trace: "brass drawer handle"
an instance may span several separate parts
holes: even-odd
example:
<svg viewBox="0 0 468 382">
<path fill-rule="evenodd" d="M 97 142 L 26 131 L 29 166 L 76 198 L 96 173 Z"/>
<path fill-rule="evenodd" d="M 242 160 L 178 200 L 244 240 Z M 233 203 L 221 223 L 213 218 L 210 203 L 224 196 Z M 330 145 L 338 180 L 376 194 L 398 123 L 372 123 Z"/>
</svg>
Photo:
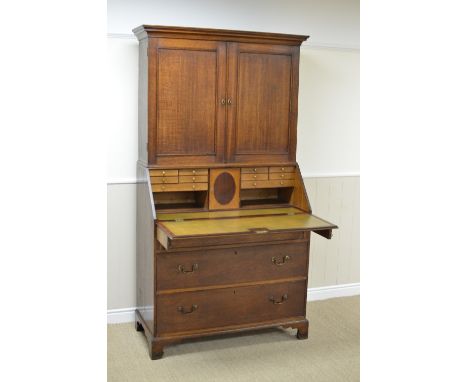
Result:
<svg viewBox="0 0 468 382">
<path fill-rule="evenodd" d="M 192 265 L 192 269 L 190 270 L 185 270 L 183 265 L 178 265 L 178 271 L 181 273 L 192 273 L 196 270 L 198 269 L 198 264 L 196 263 Z"/>
<path fill-rule="evenodd" d="M 226 104 L 226 100 L 224 99 L 225 98 L 221 99 L 221 104 L 224 105 Z"/>
<path fill-rule="evenodd" d="M 228 97 L 227 103 L 228 105 L 232 105 L 232 100 L 229 98 Z"/>
<path fill-rule="evenodd" d="M 276 257 L 272 257 L 272 263 L 273 263 L 278 266 L 281 266 L 285 264 L 286 262 L 286 261 L 290 260 L 290 256 L 286 255 L 285 257 L 284 255 L 281 263 Z"/>
<path fill-rule="evenodd" d="M 176 309 L 182 314 L 188 314 L 192 313 L 196 310 L 198 309 L 198 305 L 192 305 L 191 308 L 191 310 L 185 310 L 184 307 L 180 306 Z"/>
<path fill-rule="evenodd" d="M 284 294 L 281 299 L 282 300 L 276 301 L 275 298 L 272 296 L 270 296 L 269 300 L 274 304 L 282 304 L 288 299 L 288 295 L 286 294 Z"/>
</svg>

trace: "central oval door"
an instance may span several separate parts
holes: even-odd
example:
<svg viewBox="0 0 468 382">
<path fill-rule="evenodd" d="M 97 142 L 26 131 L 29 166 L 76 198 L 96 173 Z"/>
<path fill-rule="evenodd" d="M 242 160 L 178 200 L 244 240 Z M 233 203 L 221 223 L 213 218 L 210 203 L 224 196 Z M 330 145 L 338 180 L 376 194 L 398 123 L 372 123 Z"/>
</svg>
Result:
<svg viewBox="0 0 468 382">
<path fill-rule="evenodd" d="M 236 192 L 236 185 L 235 181 L 233 177 L 230 173 L 226 172 L 222 172 L 222 173 L 218 175 L 214 183 L 214 195 L 218 204 L 225 205 L 231 202 Z"/>
</svg>

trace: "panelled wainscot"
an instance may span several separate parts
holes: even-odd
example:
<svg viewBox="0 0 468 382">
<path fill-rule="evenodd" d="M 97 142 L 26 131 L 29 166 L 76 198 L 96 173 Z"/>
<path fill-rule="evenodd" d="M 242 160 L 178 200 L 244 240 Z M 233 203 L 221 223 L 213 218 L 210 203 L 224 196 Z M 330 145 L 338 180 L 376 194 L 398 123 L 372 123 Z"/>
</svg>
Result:
<svg viewBox="0 0 468 382">
<path fill-rule="evenodd" d="M 300 45 L 308 36 L 192 28 L 149 26 L 144 25 L 133 30 L 139 40 L 139 145 L 137 207 L 137 294 L 136 329 L 145 333 L 152 359 L 160 358 L 166 345 L 197 337 L 269 327 L 291 327 L 297 329 L 297 339 L 307 339 L 306 299 L 310 240 L 311 231 L 330 240 L 335 225 L 313 215 L 296 158 L 296 136 L 299 58 Z"/>
</svg>

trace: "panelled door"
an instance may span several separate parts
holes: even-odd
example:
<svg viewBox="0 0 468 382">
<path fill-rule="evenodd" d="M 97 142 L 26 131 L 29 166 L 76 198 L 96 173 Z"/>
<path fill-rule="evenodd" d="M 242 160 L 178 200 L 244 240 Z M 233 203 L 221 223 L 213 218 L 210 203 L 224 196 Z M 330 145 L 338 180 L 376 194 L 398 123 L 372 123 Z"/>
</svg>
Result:
<svg viewBox="0 0 468 382">
<path fill-rule="evenodd" d="M 148 153 L 150 162 L 156 164 L 207 164 L 224 161 L 225 149 L 226 106 L 220 101 L 225 97 L 226 77 L 226 42 L 162 38 L 151 39 L 148 52 L 150 77 L 155 80 L 149 82 L 149 142 Z"/>
<path fill-rule="evenodd" d="M 227 147 L 227 162 L 280 162 L 295 161 L 296 140 L 298 74 L 299 47 L 292 46 L 246 43 L 228 43 L 228 73 L 227 100 L 228 104 Z"/>
</svg>

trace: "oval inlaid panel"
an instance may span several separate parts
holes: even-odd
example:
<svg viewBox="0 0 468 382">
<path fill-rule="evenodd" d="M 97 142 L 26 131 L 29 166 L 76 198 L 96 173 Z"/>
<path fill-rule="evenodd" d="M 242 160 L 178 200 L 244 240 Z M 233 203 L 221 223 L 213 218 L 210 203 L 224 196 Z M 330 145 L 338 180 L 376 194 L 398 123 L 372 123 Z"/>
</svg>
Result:
<svg viewBox="0 0 468 382">
<path fill-rule="evenodd" d="M 235 181 L 232 175 L 227 172 L 222 172 L 216 179 L 214 185 L 214 195 L 218 203 L 224 205 L 229 203 L 233 199 L 236 190 Z"/>
</svg>

